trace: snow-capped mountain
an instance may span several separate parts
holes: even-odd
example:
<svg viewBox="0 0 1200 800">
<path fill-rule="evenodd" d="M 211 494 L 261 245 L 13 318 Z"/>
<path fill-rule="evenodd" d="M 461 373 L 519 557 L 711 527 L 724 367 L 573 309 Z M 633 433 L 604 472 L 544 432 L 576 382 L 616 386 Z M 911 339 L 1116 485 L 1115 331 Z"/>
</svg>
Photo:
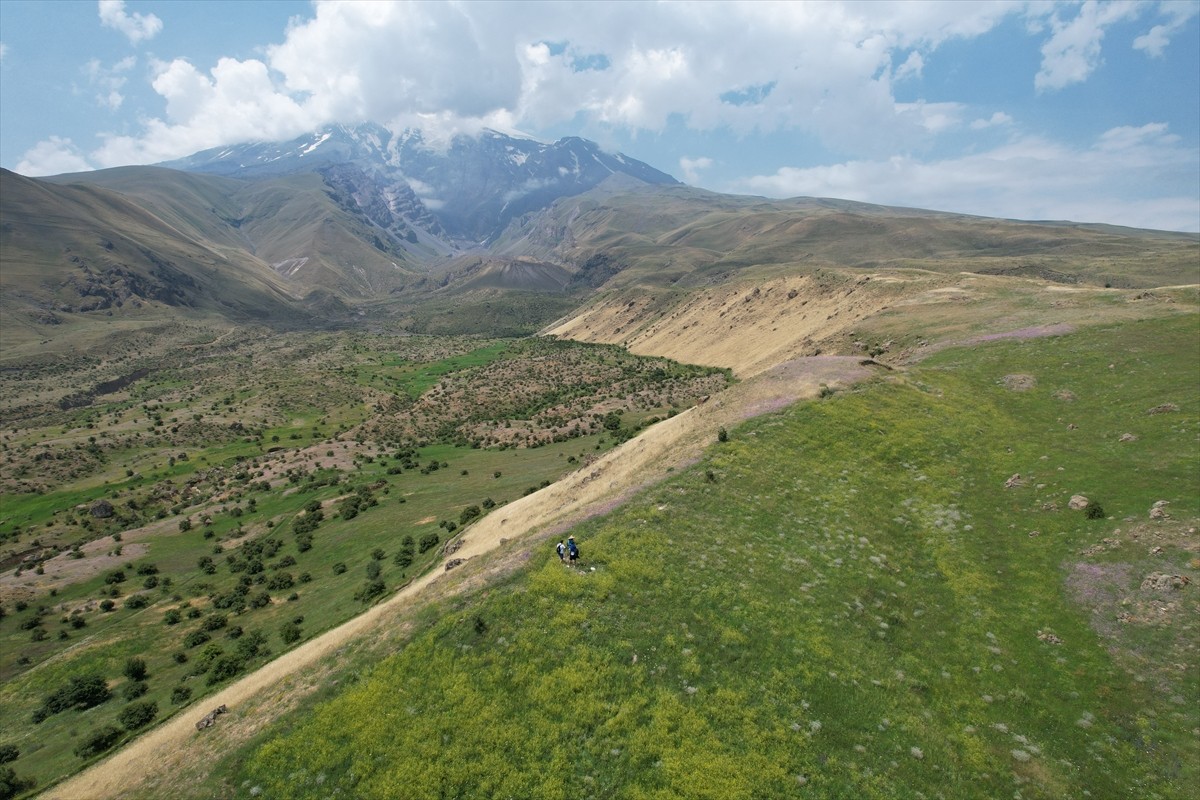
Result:
<svg viewBox="0 0 1200 800">
<path fill-rule="evenodd" d="M 549 144 L 486 130 L 475 136 L 460 134 L 438 147 L 426 141 L 420 131 L 410 129 L 395 133 L 379 125 L 368 123 L 352 127 L 337 125 L 284 142 L 262 142 L 210 149 L 163 165 L 169 168 L 243 178 L 276 176 L 307 172 L 320 172 L 337 202 L 363 215 L 398 239 L 413 242 L 432 238 L 459 245 L 485 243 L 497 235 L 513 218 L 545 208 L 560 197 L 579 195 L 616 173 L 650 184 L 674 184 L 678 181 L 642 162 L 603 150 L 591 141 L 571 136 Z"/>
</svg>

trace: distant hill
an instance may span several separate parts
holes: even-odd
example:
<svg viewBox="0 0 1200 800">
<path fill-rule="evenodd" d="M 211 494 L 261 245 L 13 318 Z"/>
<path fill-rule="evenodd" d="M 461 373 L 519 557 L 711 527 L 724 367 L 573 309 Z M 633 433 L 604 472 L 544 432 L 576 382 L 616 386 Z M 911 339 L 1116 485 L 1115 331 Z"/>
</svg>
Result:
<svg viewBox="0 0 1200 800">
<path fill-rule="evenodd" d="M 684 186 L 635 186 L 617 184 L 558 201 L 544 213 L 511 224 L 492 249 L 495 253 L 579 265 L 587 282 L 594 284 L 698 285 L 724 280 L 750 268 L 781 266 L 803 271 L 819 268 L 889 269 L 907 268 L 1040 278 L 1062 283 L 1084 283 L 1132 288 L 1200 281 L 1200 236 L 1189 234 L 1062 222 L 1025 222 L 817 198 L 780 200 L 720 194 Z"/>
<path fill-rule="evenodd" d="M 579 138 L 547 144 L 488 131 L 435 144 L 413 130 L 395 134 L 377 125 L 329 128 L 285 143 L 254 143 L 205 151 L 162 167 L 128 167 L 36 179 L 0 172 L 0 224 L 4 326 L 35 342 L 68 316 L 80 323 L 116 316 L 165 317 L 185 313 L 287 325 L 352 325 L 365 320 L 390 320 L 413 332 L 528 334 L 589 304 L 596 294 L 641 289 L 687 292 L 730 282 L 810 275 L 819 270 L 854 271 L 920 270 L 1136 289 L 1200 282 L 1200 236 L 1066 222 L 1021 222 L 818 198 L 780 200 L 719 194 L 681 185 L 665 173 Z M 624 337 L 628 324 L 614 325 L 611 337 Z"/>
</svg>

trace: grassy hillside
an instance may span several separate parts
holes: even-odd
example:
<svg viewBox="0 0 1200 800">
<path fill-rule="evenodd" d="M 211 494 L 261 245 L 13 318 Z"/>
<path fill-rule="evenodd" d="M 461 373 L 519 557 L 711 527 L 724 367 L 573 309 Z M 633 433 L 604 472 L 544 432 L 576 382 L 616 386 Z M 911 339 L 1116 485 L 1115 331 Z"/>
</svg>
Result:
<svg viewBox="0 0 1200 800">
<path fill-rule="evenodd" d="M 88 361 L 2 372 L 4 425 L 0 445 L 0 673 L 0 747 L 16 747 L 15 774 L 42 787 L 70 775 L 102 752 L 372 605 L 430 569 L 459 528 L 572 472 L 640 429 L 727 385 L 722 371 L 633 356 L 615 347 L 533 340 L 519 342 L 338 333 L 265 336 L 262 332 L 191 330 L 163 353 L 133 345 L 129 358 L 107 366 L 121 377 L 97 382 L 101 367 Z M 86 699 L 62 694 L 84 678 L 100 688 Z M 84 375 L 84 386 L 71 394 L 60 373 Z"/>
<path fill-rule="evenodd" d="M 907 375 L 797 406 L 733 430 L 704 461 L 616 512 L 572 530 L 583 549 L 582 570 L 560 566 L 548 542 L 518 574 L 469 600 L 430 609 L 406 646 L 327 702 L 302 711 L 248 754 L 226 760 L 223 796 L 316 797 L 744 797 L 1097 797 L 1184 798 L 1196 786 L 1200 697 L 1194 674 L 1200 506 L 1196 438 L 1200 417 L 1196 316 L 1122 324 L 1057 338 L 999 341 L 941 353 Z M 1149 517 L 1156 501 L 1168 501 L 1165 520 Z M 1091 500 L 1083 511 L 1067 505 L 1076 493 Z"/>
<path fill-rule="evenodd" d="M 801 272 L 830 267 L 865 269 L 920 269 L 948 273 L 962 271 L 1041 278 L 1064 282 L 1141 288 L 1200 281 L 1200 239 L 1195 235 L 1065 223 L 1022 222 L 812 198 L 778 200 L 717 194 L 681 185 L 613 191 L 609 186 L 557 202 L 543 214 L 513 223 L 494 248 L 497 252 L 568 263 L 586 269 L 593 258 L 602 257 L 620 273 L 609 286 L 698 287 L 725 280 L 748 268 L 786 264 Z"/>
</svg>

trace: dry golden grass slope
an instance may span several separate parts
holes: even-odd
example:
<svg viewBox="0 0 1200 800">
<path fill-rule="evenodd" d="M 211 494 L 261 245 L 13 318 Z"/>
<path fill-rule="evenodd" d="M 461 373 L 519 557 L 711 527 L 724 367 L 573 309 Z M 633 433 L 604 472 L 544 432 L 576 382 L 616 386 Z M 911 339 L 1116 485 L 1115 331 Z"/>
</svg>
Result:
<svg viewBox="0 0 1200 800">
<path fill-rule="evenodd" d="M 1146 290 L 1125 290 L 1083 285 L 1066 285 L 1035 279 L 904 270 L 874 272 L 821 270 L 811 274 L 747 279 L 679 294 L 636 287 L 604 293 L 570 317 L 562 319 L 542 331 L 547 334 L 589 342 L 622 344 L 636 354 L 668 357 L 685 362 L 732 368 L 739 377 L 750 377 L 792 358 L 816 354 L 873 355 L 889 365 L 900 365 L 950 343 L 968 341 L 974 337 L 1048 325 L 1085 326 L 1099 321 L 1137 318 L 1154 314 L 1197 310 L 1195 286 Z"/>
</svg>

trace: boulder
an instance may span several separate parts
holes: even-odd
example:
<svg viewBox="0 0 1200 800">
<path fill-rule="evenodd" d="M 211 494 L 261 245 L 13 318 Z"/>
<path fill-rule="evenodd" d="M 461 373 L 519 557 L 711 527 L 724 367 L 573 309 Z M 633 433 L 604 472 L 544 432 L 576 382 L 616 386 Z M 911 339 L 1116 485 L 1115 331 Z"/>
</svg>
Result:
<svg viewBox="0 0 1200 800">
<path fill-rule="evenodd" d="M 1081 495 L 1074 495 L 1069 499 L 1068 507 L 1073 510 L 1083 510 L 1087 508 L 1090 503 L 1089 499 L 1085 496 Z"/>
</svg>

